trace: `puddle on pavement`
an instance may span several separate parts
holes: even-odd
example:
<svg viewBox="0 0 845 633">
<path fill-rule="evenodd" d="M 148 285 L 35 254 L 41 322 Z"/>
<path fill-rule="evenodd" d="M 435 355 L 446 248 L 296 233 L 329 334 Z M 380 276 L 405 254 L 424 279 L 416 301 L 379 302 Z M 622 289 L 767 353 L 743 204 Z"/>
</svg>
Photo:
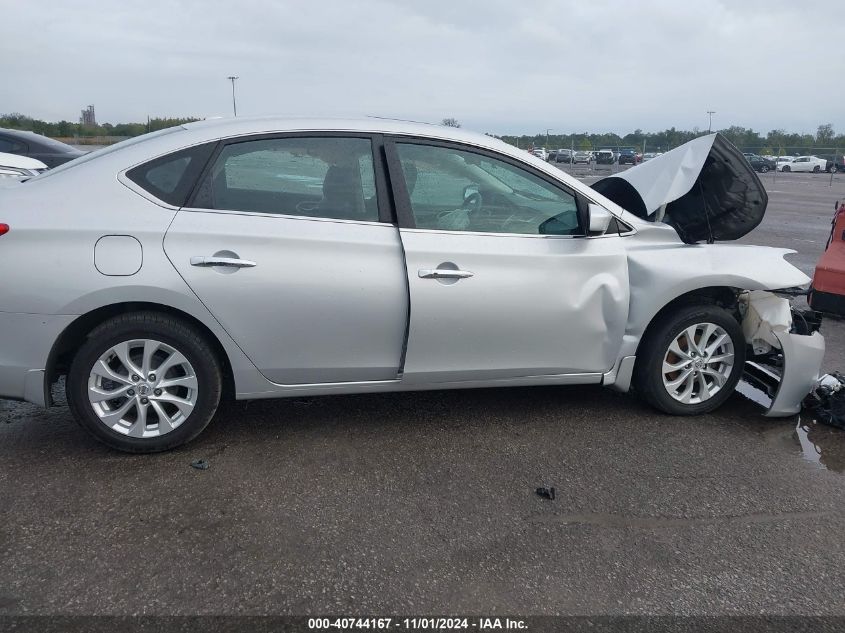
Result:
<svg viewBox="0 0 845 633">
<path fill-rule="evenodd" d="M 790 421 L 797 420 L 796 426 L 779 426 L 772 429 L 774 435 L 780 438 L 791 448 L 799 448 L 802 458 L 822 468 L 845 475 L 845 431 L 816 421 L 808 412 L 793 417 Z M 770 407 L 771 399 L 761 390 L 741 380 L 737 387 L 737 391 L 750 401 L 765 408 Z"/>
<path fill-rule="evenodd" d="M 793 434 L 799 443 L 804 459 L 818 464 L 822 467 L 841 474 L 845 474 L 845 431 L 819 423 L 812 419 L 800 420 Z"/>
</svg>

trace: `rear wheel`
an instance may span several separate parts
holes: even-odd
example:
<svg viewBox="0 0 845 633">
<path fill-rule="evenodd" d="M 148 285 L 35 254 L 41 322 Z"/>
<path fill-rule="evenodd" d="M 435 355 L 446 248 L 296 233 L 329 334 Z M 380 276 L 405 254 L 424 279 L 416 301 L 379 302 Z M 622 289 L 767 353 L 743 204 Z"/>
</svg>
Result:
<svg viewBox="0 0 845 633">
<path fill-rule="evenodd" d="M 760 170 L 762 174 L 763 173 L 767 173 L 769 171 L 769 167 L 767 165 L 763 165 Z"/>
<path fill-rule="evenodd" d="M 696 305 L 682 308 L 662 318 L 654 326 L 640 344 L 634 376 L 636 390 L 653 406 L 672 415 L 691 415 L 704 413 L 714 410 L 730 397 L 741 375 L 745 357 L 745 340 L 740 326 L 734 317 L 724 309 L 713 305 Z"/>
<path fill-rule="evenodd" d="M 70 409 L 79 424 L 100 441 L 116 449 L 134 453 L 145 453 L 163 451 L 190 441 L 207 426 L 218 406 L 222 387 L 220 364 L 209 344 L 195 328 L 181 320 L 166 314 L 149 312 L 123 315 L 110 319 L 92 331 L 74 358 L 68 374 L 66 390 Z"/>
<path fill-rule="evenodd" d="M 819 165 L 815 165 L 813 169 L 813 173 L 820 173 L 820 167 Z"/>
</svg>

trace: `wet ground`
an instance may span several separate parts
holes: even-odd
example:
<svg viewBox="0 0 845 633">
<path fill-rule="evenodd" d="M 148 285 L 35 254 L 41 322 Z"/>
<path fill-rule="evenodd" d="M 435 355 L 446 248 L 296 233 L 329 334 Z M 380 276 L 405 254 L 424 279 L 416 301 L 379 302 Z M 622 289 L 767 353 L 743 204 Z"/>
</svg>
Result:
<svg viewBox="0 0 845 633">
<path fill-rule="evenodd" d="M 90 441 L 62 406 L 44 412 L 28 404 L 0 403 L 0 614 L 39 613 L 109 614 L 274 613 L 315 614 L 453 613 L 566 614 L 660 613 L 665 614 L 843 614 L 842 588 L 845 584 L 845 434 L 801 416 L 783 420 L 763 419 L 756 405 L 738 394 L 714 414 L 687 420 L 660 415 L 630 397 L 596 387 L 464 391 L 352 396 L 230 404 L 194 444 L 156 456 L 125 456 Z M 809 271 L 825 244 L 835 199 L 845 199 L 845 178 L 780 173 L 771 188 L 770 213 L 746 242 L 795 247 L 793 262 Z M 826 320 L 827 369 L 845 368 L 845 323 Z M 556 487 L 556 500 L 540 499 L 533 490 L 542 484 Z M 189 464 L 203 458 L 211 467 L 198 471 Z"/>
</svg>

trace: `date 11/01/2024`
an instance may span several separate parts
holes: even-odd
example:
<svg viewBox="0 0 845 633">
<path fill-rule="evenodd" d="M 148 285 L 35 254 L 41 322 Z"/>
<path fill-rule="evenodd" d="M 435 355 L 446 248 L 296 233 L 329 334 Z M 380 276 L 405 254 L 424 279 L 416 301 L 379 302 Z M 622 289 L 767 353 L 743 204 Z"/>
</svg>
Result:
<svg viewBox="0 0 845 633">
<path fill-rule="evenodd" d="M 466 629 L 487 630 L 527 630 L 527 625 L 524 620 L 498 617 L 460 618 L 434 617 L 404 618 L 389 618 L 372 617 L 368 618 L 308 618 L 308 630 L 365 630 L 369 629 L 382 630 L 396 629 L 413 631 L 418 630 Z"/>
</svg>

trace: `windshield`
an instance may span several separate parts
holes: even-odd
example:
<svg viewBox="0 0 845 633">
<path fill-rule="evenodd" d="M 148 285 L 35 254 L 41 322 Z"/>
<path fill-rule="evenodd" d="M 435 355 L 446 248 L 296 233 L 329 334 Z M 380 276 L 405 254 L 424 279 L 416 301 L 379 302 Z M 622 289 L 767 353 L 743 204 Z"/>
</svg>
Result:
<svg viewBox="0 0 845 633">
<path fill-rule="evenodd" d="M 183 130 L 185 129 L 181 125 L 160 130 L 125 140 L 120 142 L 85 154 L 75 159 L 47 171 L 35 177 L 28 180 L 27 182 L 33 182 L 41 180 L 57 173 L 63 172 L 92 160 L 155 138 Z"/>
</svg>

